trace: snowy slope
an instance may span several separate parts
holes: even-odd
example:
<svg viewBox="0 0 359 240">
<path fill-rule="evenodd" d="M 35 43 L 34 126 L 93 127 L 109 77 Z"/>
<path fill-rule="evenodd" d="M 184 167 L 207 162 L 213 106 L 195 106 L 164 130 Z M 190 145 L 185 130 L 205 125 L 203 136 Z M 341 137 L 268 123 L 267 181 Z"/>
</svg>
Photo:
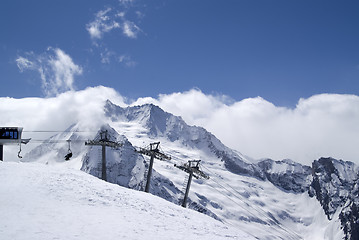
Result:
<svg viewBox="0 0 359 240">
<path fill-rule="evenodd" d="M 113 177 L 110 181 L 128 187 L 141 190 L 149 158 L 134 154 L 133 146 L 145 146 L 152 142 L 160 141 L 161 150 L 172 156 L 172 161 L 155 161 L 154 166 L 155 175 L 150 192 L 179 205 L 184 193 L 177 190 L 183 188 L 187 174 L 174 166 L 196 159 L 202 159 L 202 170 L 210 176 L 209 180 L 193 180 L 189 197 L 189 208 L 208 214 L 220 220 L 228 226 L 234 227 L 254 236 L 259 239 L 324 239 L 333 240 L 342 239 L 344 232 L 340 229 L 339 212 L 329 221 L 319 202 L 314 197 L 310 197 L 306 191 L 309 187 L 311 179 L 311 169 L 288 160 L 276 162 L 272 160 L 266 160 L 256 163 L 251 162 L 250 158 L 225 146 L 213 135 L 201 127 L 189 126 L 179 117 L 172 115 L 153 105 L 147 105 L 122 108 L 107 101 L 104 109 L 105 113 L 102 124 L 108 124 L 113 130 L 113 136 L 115 140 L 124 142 L 126 147 L 122 149 L 106 149 L 110 164 L 108 168 L 117 169 L 112 171 Z M 67 151 L 66 143 L 54 142 L 50 148 L 40 145 L 23 158 L 30 161 L 39 159 L 51 165 L 64 165 L 83 170 L 95 176 L 99 176 L 99 149 L 80 146 L 73 148 L 74 158 L 68 162 L 64 162 L 63 157 L 59 152 L 63 153 Z M 53 136 L 60 140 L 64 138 L 87 139 L 82 133 L 67 131 L 64 136 Z M 74 124 L 71 129 L 77 129 L 79 124 Z"/>
<path fill-rule="evenodd" d="M 95 239 L 203 239 L 255 239 L 242 231 L 227 226 L 205 215 L 179 207 L 153 195 L 124 188 L 117 185 L 105 182 L 80 171 L 61 166 L 56 167 L 37 163 L 6 163 L 0 162 L 0 213 L 0 235 L 2 240 L 55 239 L 84 239 L 88 240 Z"/>
</svg>

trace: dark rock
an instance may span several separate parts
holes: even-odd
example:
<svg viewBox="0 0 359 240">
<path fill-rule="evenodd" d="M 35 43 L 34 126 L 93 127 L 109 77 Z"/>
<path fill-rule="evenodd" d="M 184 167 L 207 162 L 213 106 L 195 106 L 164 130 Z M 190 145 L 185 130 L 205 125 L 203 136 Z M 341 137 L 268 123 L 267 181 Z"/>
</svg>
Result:
<svg viewBox="0 0 359 240">
<path fill-rule="evenodd" d="M 359 217 L 358 208 L 359 204 L 358 195 L 358 172 L 354 163 L 346 161 L 333 159 L 334 158 L 322 158 L 312 163 L 313 173 L 313 179 L 309 191 L 310 196 L 316 196 L 329 220 L 333 218 L 334 213 L 339 209 L 340 213 L 339 215 L 345 236 L 345 239 L 351 240 L 355 240 L 359 239 L 358 231 L 359 227 Z"/>
<path fill-rule="evenodd" d="M 301 193 L 307 191 L 309 187 L 311 179 L 311 171 L 312 173 L 311 167 L 300 164 L 287 159 L 280 161 L 276 161 L 269 159 L 261 161 L 257 164 L 263 171 L 267 179 L 271 182 L 276 186 L 281 188 L 286 191 L 297 193 Z"/>
</svg>

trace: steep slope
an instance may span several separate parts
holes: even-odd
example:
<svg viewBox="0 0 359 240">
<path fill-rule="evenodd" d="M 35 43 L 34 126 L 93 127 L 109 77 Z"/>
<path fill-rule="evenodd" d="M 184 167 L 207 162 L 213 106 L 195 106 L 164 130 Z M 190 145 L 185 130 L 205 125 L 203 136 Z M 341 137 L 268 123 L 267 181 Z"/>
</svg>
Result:
<svg viewBox="0 0 359 240">
<path fill-rule="evenodd" d="M 0 162 L 0 196 L 0 234 L 2 240 L 23 239 L 66 239 L 70 240 L 81 239 L 134 239 L 204 239 L 255 239 L 242 231 L 227 226 L 207 216 L 177 206 L 152 195 L 128 189 L 102 181 L 80 171 L 67 168 L 60 165 L 55 166 L 33 163 L 8 163 Z"/>
</svg>

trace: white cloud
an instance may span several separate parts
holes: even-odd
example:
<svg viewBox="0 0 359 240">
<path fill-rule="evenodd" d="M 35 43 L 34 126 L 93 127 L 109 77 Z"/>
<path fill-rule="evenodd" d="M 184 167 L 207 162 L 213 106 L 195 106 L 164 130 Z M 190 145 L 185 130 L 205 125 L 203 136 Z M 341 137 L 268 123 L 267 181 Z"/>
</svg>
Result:
<svg viewBox="0 0 359 240">
<path fill-rule="evenodd" d="M 117 58 L 117 59 L 119 63 L 124 63 L 125 65 L 125 66 L 129 67 L 133 67 L 137 65 L 138 64 L 134 61 L 133 61 L 131 57 L 127 55 L 122 55 Z"/>
<path fill-rule="evenodd" d="M 128 55 L 120 54 L 112 50 L 110 50 L 104 42 L 99 43 L 104 37 L 105 33 L 109 33 L 117 29 L 118 29 L 121 34 L 127 38 L 136 39 L 141 31 L 142 31 L 135 22 L 128 19 L 125 15 L 130 11 L 130 7 L 133 1 L 119 1 L 119 6 L 121 9 L 125 9 L 125 11 L 119 11 L 109 7 L 96 13 L 95 15 L 95 19 L 86 25 L 86 28 L 90 36 L 93 41 L 94 46 L 98 48 L 100 52 L 101 63 L 106 64 L 110 64 L 114 60 L 119 63 L 123 63 L 126 67 L 133 67 L 137 64 Z M 138 20 L 140 12 L 137 10 L 136 15 Z"/>
<path fill-rule="evenodd" d="M 48 89 L 49 93 L 59 94 L 57 93 L 62 92 L 69 90 L 74 90 L 73 86 L 74 82 L 74 75 L 82 75 L 82 68 L 74 63 L 69 55 L 68 55 L 61 50 L 57 48 L 58 49 L 54 49 L 55 54 L 56 54 L 55 58 L 52 58 L 48 61 L 51 67 L 54 74 L 54 78 L 50 84 L 50 88 Z"/>
<path fill-rule="evenodd" d="M 359 145 L 359 96 L 354 95 L 322 94 L 299 100 L 295 108 L 278 107 L 260 97 L 250 98 L 235 102 L 228 103 L 225 96 L 207 95 L 196 89 L 185 92 L 160 95 L 157 99 L 151 98 L 140 98 L 130 105 L 142 104 L 151 102 L 160 106 L 165 110 L 182 117 L 188 124 L 202 126 L 214 134 L 226 145 L 256 159 L 268 157 L 277 160 L 289 158 L 309 165 L 315 159 L 322 157 L 330 156 L 359 163 L 359 153 L 357 149 Z M 127 106 L 123 97 L 113 89 L 100 86 L 79 91 L 69 91 L 50 98 L 26 98 L 22 99 L 0 98 L 0 111 L 2 115 L 0 125 L 7 126 L 22 126 L 27 130 L 62 130 L 81 119 L 84 124 L 83 128 L 93 128 L 99 126 L 103 120 L 104 113 L 103 108 L 104 101 L 108 99 L 122 106 Z"/>
<path fill-rule="evenodd" d="M 359 163 L 359 153 L 357 149 L 359 145 L 359 96 L 353 95 L 323 94 L 313 96 L 307 99 L 300 99 L 297 105 L 294 109 L 279 107 L 259 97 L 246 99 L 230 104 L 226 103 L 222 97 L 203 94 L 200 90 L 191 90 L 186 92 L 161 95 L 157 99 L 145 98 L 138 99 L 134 104 L 141 104 L 149 102 L 159 105 L 165 110 L 181 116 L 190 124 L 203 126 L 214 134 L 227 145 L 249 156 L 257 159 L 269 157 L 277 160 L 288 158 L 307 164 L 320 157 L 330 156 Z"/>
<path fill-rule="evenodd" d="M 16 60 L 17 65 L 21 73 L 22 72 L 25 70 L 29 69 L 33 69 L 34 67 L 34 63 L 27 59 L 28 58 L 22 57 L 18 57 Z"/>
<path fill-rule="evenodd" d="M 137 65 L 137 63 L 136 62 L 132 60 L 131 56 L 123 54 L 124 55 L 118 55 L 117 53 L 106 48 L 100 53 L 101 59 L 101 63 L 105 64 L 109 64 L 113 61 L 122 64 L 127 67 L 133 67 Z"/>
<path fill-rule="evenodd" d="M 87 30 L 89 33 L 91 37 L 91 38 L 95 39 L 99 39 L 102 38 L 102 32 L 100 30 L 99 25 L 93 22 L 91 23 L 87 26 Z"/>
<path fill-rule="evenodd" d="M 127 8 L 131 6 L 134 1 L 135 0 L 119 0 L 120 5 L 126 7 Z"/>
<path fill-rule="evenodd" d="M 82 74 L 82 68 L 74 63 L 71 57 L 62 50 L 58 48 L 48 48 L 48 50 L 44 53 L 37 55 L 33 53 L 26 53 L 27 58 L 20 56 L 16 59 L 17 65 L 21 73 L 25 70 L 36 70 L 40 75 L 42 82 L 41 86 L 43 91 L 46 96 L 54 96 L 60 93 L 70 90 L 74 90 L 74 76 Z M 30 58 L 31 60 L 27 59 Z"/>
<path fill-rule="evenodd" d="M 100 53 L 101 59 L 101 63 L 105 64 L 109 64 L 113 61 L 122 64 L 127 67 L 134 67 L 138 64 L 134 61 L 133 61 L 131 57 L 127 55 L 123 54 L 124 55 L 118 55 L 116 52 L 108 50 L 106 47 L 103 52 Z"/>
<path fill-rule="evenodd" d="M 86 28 L 91 37 L 94 41 L 102 39 L 105 33 L 107 33 L 115 29 L 121 29 L 124 36 L 131 38 L 137 38 L 138 33 L 142 30 L 133 22 L 126 18 L 126 13 L 122 11 L 123 12 L 116 12 L 111 8 L 107 8 L 104 10 L 102 10 L 96 13 L 94 20 L 86 25 Z"/>
<path fill-rule="evenodd" d="M 145 16 L 145 14 L 140 11 L 136 11 L 135 14 L 136 14 L 138 19 L 143 19 Z"/>
<path fill-rule="evenodd" d="M 127 37 L 132 38 L 137 38 L 137 34 L 140 32 L 140 28 L 133 23 L 134 22 L 128 21 L 124 21 L 122 29 L 123 29 L 123 32 Z"/>
<path fill-rule="evenodd" d="M 106 47 L 103 52 L 100 53 L 101 59 L 101 63 L 105 64 L 109 64 L 111 63 L 111 59 L 116 56 L 116 53 L 107 49 Z"/>
<path fill-rule="evenodd" d="M 91 22 L 86 25 L 86 28 L 89 33 L 91 38 L 94 39 L 101 39 L 103 36 L 103 34 L 109 32 L 114 29 L 119 28 L 120 28 L 120 24 L 112 19 L 113 18 L 109 15 L 112 10 L 111 8 L 107 8 L 104 10 L 102 10 L 96 13 L 95 18 L 95 20 Z"/>
<path fill-rule="evenodd" d="M 100 86 L 78 91 L 70 91 L 60 94 L 55 97 L 45 98 L 27 98 L 17 99 L 6 97 L 0 97 L 0 111 L 3 115 L 0 119 L 0 126 L 19 126 L 24 127 L 24 131 L 38 130 L 53 131 L 62 131 L 66 129 L 71 125 L 81 120 L 81 130 L 84 131 L 95 129 L 102 125 L 104 114 L 103 107 L 106 100 L 109 99 L 119 105 L 124 106 L 124 99 L 113 89 Z M 5 159 L 17 160 L 17 156 L 18 146 L 6 146 L 5 155 Z M 22 138 L 44 139 L 50 137 L 54 133 L 38 133 L 24 132 Z M 24 154 L 36 145 L 33 143 L 22 148 Z"/>
<path fill-rule="evenodd" d="M 124 12 L 118 12 L 116 15 L 116 17 L 124 18 L 126 13 Z"/>
</svg>

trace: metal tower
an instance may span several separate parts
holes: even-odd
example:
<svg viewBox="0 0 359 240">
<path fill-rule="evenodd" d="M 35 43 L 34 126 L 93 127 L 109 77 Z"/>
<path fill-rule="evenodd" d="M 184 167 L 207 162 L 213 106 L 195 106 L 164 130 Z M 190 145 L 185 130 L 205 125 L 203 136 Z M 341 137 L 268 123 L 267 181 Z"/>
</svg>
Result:
<svg viewBox="0 0 359 240">
<path fill-rule="evenodd" d="M 201 178 L 205 179 L 209 179 L 209 176 L 204 173 L 199 169 L 199 165 L 201 160 L 191 160 L 186 163 L 180 166 L 178 166 L 175 164 L 174 166 L 190 174 L 188 180 L 184 197 L 182 204 L 182 207 L 186 207 L 187 200 L 189 192 L 192 179 L 192 176 L 196 178 L 197 179 Z"/>
<path fill-rule="evenodd" d="M 106 146 L 108 147 L 117 148 L 122 146 L 124 144 L 117 142 L 116 142 L 109 140 L 108 135 L 108 131 L 106 130 L 100 132 L 100 140 L 89 140 L 85 142 L 85 145 L 95 146 L 94 145 L 98 146 L 102 146 L 102 180 L 107 181 L 107 176 L 106 171 L 107 173 L 106 164 Z"/>
<path fill-rule="evenodd" d="M 154 159 L 155 158 L 163 161 L 166 160 L 170 160 L 171 158 L 171 157 L 159 151 L 159 146 L 160 142 L 154 142 L 156 143 L 151 143 L 148 147 L 144 148 L 138 148 L 140 149 L 135 151 L 137 152 L 144 155 L 150 156 L 150 163 L 147 175 L 147 180 L 145 190 L 145 192 L 149 192 L 153 165 Z"/>
</svg>

